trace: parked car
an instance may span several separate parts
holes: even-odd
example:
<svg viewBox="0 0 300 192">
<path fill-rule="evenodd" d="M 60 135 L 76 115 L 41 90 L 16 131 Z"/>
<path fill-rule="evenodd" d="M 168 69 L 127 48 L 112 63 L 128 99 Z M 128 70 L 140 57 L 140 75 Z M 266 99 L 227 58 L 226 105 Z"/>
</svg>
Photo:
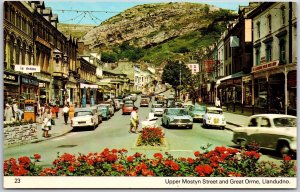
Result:
<svg viewBox="0 0 300 192">
<path fill-rule="evenodd" d="M 195 121 L 202 121 L 203 123 L 203 116 L 204 116 L 206 111 L 206 107 L 204 106 L 197 105 L 192 107 L 189 110 L 189 114 L 193 119 Z"/>
<path fill-rule="evenodd" d="M 286 154 L 296 153 L 297 147 L 297 119 L 295 116 L 280 114 L 257 114 L 259 115 L 254 115 L 250 117 L 247 125 L 243 127 L 239 127 L 234 129 L 233 142 L 243 147 L 250 145 L 253 141 L 258 144 L 261 148 L 265 148 L 275 150 L 282 156 Z"/>
<path fill-rule="evenodd" d="M 203 127 L 210 127 L 208 126 L 214 127 L 218 127 L 222 129 L 224 129 L 226 125 L 226 121 L 221 108 L 213 107 L 208 107 L 207 106 L 206 111 L 203 117 Z"/>
<path fill-rule="evenodd" d="M 98 117 L 98 122 L 99 124 L 102 123 L 102 112 L 100 111 L 98 111 L 98 107 L 97 106 L 93 106 L 91 109 L 95 110 Z"/>
<path fill-rule="evenodd" d="M 190 110 L 190 108 L 194 107 L 195 106 L 191 103 L 184 103 L 183 106 L 185 109 Z"/>
<path fill-rule="evenodd" d="M 158 101 L 160 99 L 164 99 L 164 94 L 160 93 L 160 94 L 155 95 L 155 101 Z"/>
<path fill-rule="evenodd" d="M 100 114 L 101 112 L 102 118 L 103 119 L 107 120 L 110 119 L 111 115 L 110 114 L 109 106 L 106 104 L 102 105 L 104 104 L 101 104 L 97 106 L 97 109 Z"/>
<path fill-rule="evenodd" d="M 122 108 L 122 115 L 127 114 L 131 114 L 132 110 L 133 112 L 134 105 L 131 103 L 125 103 Z"/>
<path fill-rule="evenodd" d="M 131 99 L 134 101 L 138 100 L 137 99 L 137 94 L 131 94 Z"/>
<path fill-rule="evenodd" d="M 91 127 L 95 130 L 99 123 L 99 121 L 98 116 L 96 110 L 96 109 L 85 108 L 81 108 L 79 109 L 75 109 L 74 117 L 71 121 L 71 125 L 73 128 L 73 129 L 77 127 Z"/>
<path fill-rule="evenodd" d="M 162 116 L 164 112 L 164 109 L 162 104 L 153 104 L 152 107 L 151 112 L 154 113 L 154 116 Z"/>
<path fill-rule="evenodd" d="M 124 100 L 124 104 L 133 104 L 134 106 L 134 101 L 132 100 Z"/>
<path fill-rule="evenodd" d="M 113 116 L 115 111 L 113 106 L 111 102 L 106 102 L 99 105 L 105 105 L 109 107 L 110 115 L 111 116 Z"/>
<path fill-rule="evenodd" d="M 147 98 L 142 98 L 140 102 L 140 107 L 148 107 L 149 105 L 149 99 Z"/>
<path fill-rule="evenodd" d="M 114 99 L 115 109 L 117 111 L 121 109 L 121 105 L 120 104 L 119 99 Z"/>
<path fill-rule="evenodd" d="M 192 118 L 184 108 L 167 108 L 164 112 L 163 116 L 162 117 L 162 125 L 168 128 L 175 127 L 185 127 L 191 129 L 192 129 L 193 125 L 193 120 Z"/>
<path fill-rule="evenodd" d="M 167 102 L 166 107 L 169 108 L 175 105 L 175 98 L 170 98 L 170 97 L 165 101 Z"/>
</svg>

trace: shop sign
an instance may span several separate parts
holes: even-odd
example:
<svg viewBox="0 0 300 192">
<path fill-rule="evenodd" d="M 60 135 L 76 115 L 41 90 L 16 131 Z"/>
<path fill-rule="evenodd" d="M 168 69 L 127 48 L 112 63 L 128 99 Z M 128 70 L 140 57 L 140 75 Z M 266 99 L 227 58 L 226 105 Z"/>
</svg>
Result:
<svg viewBox="0 0 300 192">
<path fill-rule="evenodd" d="M 278 67 L 279 61 L 280 60 L 277 60 L 267 63 L 252 67 L 252 73 L 254 73 L 260 71 L 265 70 L 276 67 L 277 65 Z"/>
<path fill-rule="evenodd" d="M 13 82 L 17 82 L 18 84 L 18 75 L 4 73 L 3 78 L 5 80 L 7 80 Z"/>
<path fill-rule="evenodd" d="M 215 63 L 215 60 L 209 59 L 211 60 L 204 60 L 205 70 L 205 72 L 212 72 L 213 71 L 213 67 Z"/>
<path fill-rule="evenodd" d="M 39 88 L 45 88 L 46 87 L 46 83 L 39 83 Z"/>
<path fill-rule="evenodd" d="M 28 65 L 15 65 L 15 71 L 20 71 L 24 73 L 33 73 L 40 72 L 40 66 Z"/>
<path fill-rule="evenodd" d="M 98 85 L 90 84 L 85 84 L 81 83 L 80 86 L 80 88 L 91 88 L 94 89 L 92 88 L 97 89 L 98 87 Z"/>
<path fill-rule="evenodd" d="M 22 83 L 25 84 L 39 86 L 39 82 L 35 79 L 28 78 L 24 77 L 22 77 Z"/>
<path fill-rule="evenodd" d="M 242 77 L 242 79 L 243 82 L 248 82 L 252 80 L 252 77 L 250 76 L 246 76 Z"/>
</svg>

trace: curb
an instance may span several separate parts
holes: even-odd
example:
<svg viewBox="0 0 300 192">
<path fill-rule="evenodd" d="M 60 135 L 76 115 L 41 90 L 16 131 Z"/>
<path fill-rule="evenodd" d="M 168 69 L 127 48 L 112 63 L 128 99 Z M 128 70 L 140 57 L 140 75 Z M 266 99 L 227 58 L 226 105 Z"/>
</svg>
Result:
<svg viewBox="0 0 300 192">
<path fill-rule="evenodd" d="M 241 125 L 234 123 L 230 122 L 226 122 L 227 124 L 232 125 L 238 127 L 243 127 Z"/>
<path fill-rule="evenodd" d="M 52 139 L 63 136 L 71 132 L 72 130 L 72 129 L 68 131 L 61 134 L 55 136 L 42 139 L 38 139 L 30 142 L 31 143 L 40 143 L 40 142 Z"/>
</svg>

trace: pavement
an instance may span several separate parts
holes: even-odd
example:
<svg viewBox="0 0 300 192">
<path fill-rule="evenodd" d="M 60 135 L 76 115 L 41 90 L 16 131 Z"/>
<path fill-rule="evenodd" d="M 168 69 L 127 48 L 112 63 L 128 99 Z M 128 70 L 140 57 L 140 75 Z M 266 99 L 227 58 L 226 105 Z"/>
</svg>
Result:
<svg viewBox="0 0 300 192">
<path fill-rule="evenodd" d="M 62 136 L 70 132 L 71 132 L 72 129 L 70 119 L 69 120 L 67 125 L 65 125 L 64 120 L 64 119 L 61 113 L 62 109 L 63 108 L 60 108 L 60 112 L 58 114 L 58 118 L 55 118 L 55 125 L 52 126 L 50 131 L 49 132 L 50 137 L 46 138 L 41 135 L 43 135 L 42 124 L 38 123 L 37 132 L 37 139 L 32 141 L 32 143 L 37 143 L 42 141 L 51 139 Z"/>
</svg>

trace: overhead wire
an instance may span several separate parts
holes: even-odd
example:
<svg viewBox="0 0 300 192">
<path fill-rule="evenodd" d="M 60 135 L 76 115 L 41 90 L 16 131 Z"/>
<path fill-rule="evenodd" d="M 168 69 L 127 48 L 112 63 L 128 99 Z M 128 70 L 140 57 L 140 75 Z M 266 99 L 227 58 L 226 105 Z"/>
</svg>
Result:
<svg viewBox="0 0 300 192">
<path fill-rule="evenodd" d="M 65 20 L 60 22 L 64 22 L 73 21 L 75 20 L 83 14 L 85 13 L 79 13 L 81 14 L 77 15 L 71 19 Z"/>
</svg>

